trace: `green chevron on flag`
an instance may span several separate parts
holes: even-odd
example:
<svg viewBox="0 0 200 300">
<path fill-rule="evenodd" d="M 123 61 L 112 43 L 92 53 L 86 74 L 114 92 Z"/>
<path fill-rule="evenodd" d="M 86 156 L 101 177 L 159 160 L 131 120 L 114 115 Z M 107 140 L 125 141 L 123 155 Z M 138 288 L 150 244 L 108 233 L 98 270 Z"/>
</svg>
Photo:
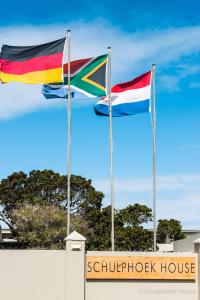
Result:
<svg viewBox="0 0 200 300">
<path fill-rule="evenodd" d="M 101 97 L 106 95 L 106 71 L 107 61 L 108 55 L 103 55 L 95 58 L 90 59 L 87 63 L 86 65 L 79 69 L 79 71 L 75 73 L 76 74 L 71 73 L 71 78 L 70 80 L 71 88 L 86 95 L 90 97 Z M 67 84 L 67 77 L 65 74 L 65 84 Z"/>
</svg>

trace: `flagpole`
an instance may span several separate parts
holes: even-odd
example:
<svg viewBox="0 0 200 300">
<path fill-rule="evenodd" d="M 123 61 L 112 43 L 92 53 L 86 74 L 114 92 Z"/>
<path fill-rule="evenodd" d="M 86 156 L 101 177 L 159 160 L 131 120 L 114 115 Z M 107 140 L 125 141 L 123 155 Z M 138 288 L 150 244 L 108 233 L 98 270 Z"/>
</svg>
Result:
<svg viewBox="0 0 200 300">
<path fill-rule="evenodd" d="M 71 95 L 70 78 L 71 70 L 70 72 L 71 47 L 70 42 L 71 34 L 71 30 L 67 30 L 67 43 L 68 63 L 68 90 L 67 109 L 67 117 L 68 115 L 67 122 L 67 235 L 71 234 L 70 233 L 70 213 L 71 193 Z"/>
<path fill-rule="evenodd" d="M 156 171 L 156 105 L 155 86 L 155 76 L 156 66 L 154 63 L 152 66 L 152 99 L 151 104 L 152 110 L 151 108 L 152 118 L 152 132 L 153 152 L 153 229 L 154 235 L 153 233 L 154 247 L 154 252 L 158 251 L 157 250 L 157 227 L 156 210 L 157 192 Z"/>
<path fill-rule="evenodd" d="M 111 201 L 111 247 L 112 251 L 115 251 L 115 237 L 114 218 L 114 209 L 115 205 L 114 198 L 114 192 L 113 173 L 113 141 L 112 122 L 112 110 L 111 91 L 111 47 L 109 47 L 107 48 L 108 52 L 108 63 L 107 82 L 107 88 L 109 103 L 109 130 L 110 150 L 110 181 Z"/>
</svg>

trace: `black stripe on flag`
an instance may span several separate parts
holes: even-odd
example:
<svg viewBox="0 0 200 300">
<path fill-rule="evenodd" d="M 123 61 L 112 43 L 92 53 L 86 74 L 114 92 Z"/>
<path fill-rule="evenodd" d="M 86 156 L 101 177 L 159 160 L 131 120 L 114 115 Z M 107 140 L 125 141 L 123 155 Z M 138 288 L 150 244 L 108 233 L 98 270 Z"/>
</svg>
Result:
<svg viewBox="0 0 200 300">
<path fill-rule="evenodd" d="M 37 57 L 50 55 L 63 52 L 65 40 L 65 38 L 63 38 L 58 40 L 43 44 L 32 46 L 15 46 L 3 45 L 1 53 L 0 58 L 7 60 L 14 61 L 24 61 Z"/>
</svg>

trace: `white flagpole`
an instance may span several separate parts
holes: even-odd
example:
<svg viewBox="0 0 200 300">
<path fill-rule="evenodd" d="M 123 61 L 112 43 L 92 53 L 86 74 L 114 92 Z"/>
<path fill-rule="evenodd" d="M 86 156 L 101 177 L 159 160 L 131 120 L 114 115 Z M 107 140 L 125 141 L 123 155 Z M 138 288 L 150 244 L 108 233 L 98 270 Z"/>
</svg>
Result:
<svg viewBox="0 0 200 300">
<path fill-rule="evenodd" d="M 70 186 L 71 180 L 70 181 L 71 177 L 71 93 L 70 82 L 70 78 L 71 70 L 70 72 L 71 47 L 70 42 L 71 34 L 71 30 L 67 30 L 67 39 L 68 67 L 68 90 L 67 109 L 67 114 L 68 118 L 67 125 L 68 136 L 67 141 L 67 185 L 67 235 L 71 234 L 70 233 L 70 212 L 71 194 L 71 184 Z"/>
<path fill-rule="evenodd" d="M 107 88 L 109 103 L 109 127 L 110 147 L 110 180 L 111 200 L 111 247 L 112 251 L 115 251 L 115 235 L 114 216 L 115 212 L 114 210 L 115 206 L 114 195 L 114 191 L 113 172 L 113 141 L 112 122 L 112 109 L 111 90 L 111 47 L 108 47 L 108 63 L 107 82 Z"/>
<path fill-rule="evenodd" d="M 154 252 L 158 251 L 157 250 L 157 226 L 156 211 L 157 191 L 156 171 L 156 105 L 155 86 L 155 76 L 156 66 L 154 63 L 152 66 L 152 99 L 151 104 L 152 124 L 152 132 L 153 152 L 153 228 Z"/>
</svg>

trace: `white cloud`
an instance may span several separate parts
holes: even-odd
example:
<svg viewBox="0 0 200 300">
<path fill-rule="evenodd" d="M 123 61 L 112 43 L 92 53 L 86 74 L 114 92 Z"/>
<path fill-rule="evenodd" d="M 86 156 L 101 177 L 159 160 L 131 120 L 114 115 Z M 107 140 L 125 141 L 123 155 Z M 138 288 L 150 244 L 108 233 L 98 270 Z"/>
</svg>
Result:
<svg viewBox="0 0 200 300">
<path fill-rule="evenodd" d="M 176 175 L 162 176 L 158 176 L 157 179 L 157 187 L 159 192 L 162 191 L 166 192 L 171 191 L 175 191 L 179 190 L 186 191 L 192 188 L 192 189 L 197 188 L 200 192 L 200 184 L 198 187 L 197 183 L 200 183 L 200 174 L 196 174 L 192 175 L 188 174 L 174 174 Z M 115 181 L 116 191 L 119 192 L 131 192 L 133 193 L 148 192 L 152 190 L 152 179 L 153 178 L 149 177 L 144 178 L 134 177 L 135 178 L 122 179 L 116 178 Z M 105 180 L 95 181 L 95 186 L 102 189 L 107 192 L 109 191 L 109 181 Z"/>
<path fill-rule="evenodd" d="M 72 30 L 72 58 L 75 59 L 82 57 L 94 56 L 106 52 L 106 46 L 112 46 L 113 68 L 113 81 L 126 80 L 140 72 L 150 68 L 152 63 L 157 63 L 159 68 L 173 62 L 179 61 L 182 56 L 186 56 L 200 51 L 200 26 L 178 28 L 174 28 L 165 30 L 149 30 L 140 32 L 128 33 L 124 32 L 119 28 L 114 27 L 102 20 L 90 23 L 75 22 L 68 25 Z M 51 106 L 53 102 L 49 103 L 45 102 L 40 94 L 40 87 L 8 84 L 4 86 L 0 86 L 0 118 L 5 118 L 36 110 L 42 108 Z M 55 25 L 49 26 L 35 26 L 3 27 L 0 28 L 0 41 L 4 43 L 15 45 L 23 45 L 36 44 L 45 42 L 62 37 L 65 33 L 67 29 L 65 25 Z"/>
<path fill-rule="evenodd" d="M 10 118 L 16 115 L 24 114 L 25 113 L 35 111 L 42 108 L 46 108 L 57 105 L 54 101 L 50 101 L 44 100 L 44 98 L 41 94 L 41 86 L 25 85 L 20 84 L 16 83 L 11 83 L 13 84 L 5 85 L 1 85 L 0 88 L 0 99 L 1 97 L 0 106 L 0 117 L 3 118 Z"/>
<path fill-rule="evenodd" d="M 200 205 L 200 174 L 172 174 L 174 175 L 158 176 L 157 179 L 157 215 L 158 219 L 167 218 L 175 218 L 181 221 L 186 228 L 200 228 L 200 211 L 197 209 Z M 133 178 L 124 179 L 116 178 L 114 183 L 116 200 L 116 207 L 124 207 L 130 204 L 138 203 L 145 204 L 150 207 L 152 207 L 152 177 L 135 177 Z M 110 185 L 109 180 L 100 180 L 94 182 L 94 186 L 105 193 L 105 205 L 109 204 L 110 194 Z"/>
<path fill-rule="evenodd" d="M 164 74 L 159 77 L 159 87 L 161 90 L 168 91 L 170 93 L 176 92 L 181 90 L 179 85 L 181 80 L 181 76 L 179 75 L 167 75 Z"/>
<path fill-rule="evenodd" d="M 173 70 L 174 70 L 176 74 L 174 75 L 163 74 L 159 76 L 158 81 L 158 85 L 160 89 L 168 92 L 169 93 L 177 92 L 181 90 L 181 81 L 189 76 L 198 74 L 200 71 L 200 64 L 195 63 L 197 62 L 191 63 L 190 61 L 187 63 L 178 63 L 173 66 Z M 199 88 L 199 83 L 192 82 L 187 85 L 191 88 Z"/>
</svg>

